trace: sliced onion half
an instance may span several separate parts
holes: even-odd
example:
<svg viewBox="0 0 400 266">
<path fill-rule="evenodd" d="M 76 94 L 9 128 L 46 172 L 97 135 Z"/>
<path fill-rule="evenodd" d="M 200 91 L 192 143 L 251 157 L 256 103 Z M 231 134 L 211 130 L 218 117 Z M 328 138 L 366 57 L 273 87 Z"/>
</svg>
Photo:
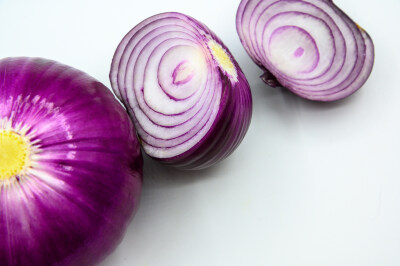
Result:
<svg viewBox="0 0 400 266">
<path fill-rule="evenodd" d="M 240 68 L 226 47 L 213 32 L 204 25 L 191 17 L 178 13 L 162 13 L 146 19 L 131 30 L 123 39 L 116 50 L 111 67 L 110 78 L 113 90 L 126 107 L 133 119 L 145 152 L 152 157 L 177 167 L 188 169 L 198 169 L 210 166 L 228 156 L 241 142 L 249 126 L 252 112 L 252 100 L 248 83 Z"/>
<path fill-rule="evenodd" d="M 372 70 L 374 59 L 374 49 L 372 41 L 366 31 L 353 21 L 331 1 L 327 0 L 242 0 L 239 7 L 236 18 L 238 34 L 244 47 L 254 62 L 262 68 L 265 72 L 261 77 L 269 86 L 284 86 L 301 97 L 318 101 L 333 101 L 349 96 L 361 87 L 367 80 Z"/>
</svg>

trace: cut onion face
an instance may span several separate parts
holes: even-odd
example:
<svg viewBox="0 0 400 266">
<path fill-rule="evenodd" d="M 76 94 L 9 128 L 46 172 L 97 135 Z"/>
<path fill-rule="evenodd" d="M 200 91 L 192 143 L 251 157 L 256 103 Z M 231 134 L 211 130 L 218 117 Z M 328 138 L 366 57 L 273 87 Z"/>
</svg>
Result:
<svg viewBox="0 0 400 266">
<path fill-rule="evenodd" d="M 287 88 L 296 94 L 304 98 L 317 101 L 334 101 L 347 97 L 359 89 L 366 81 L 371 73 L 374 61 L 374 47 L 371 39 L 364 29 L 354 22 L 330 0 L 242 0 L 238 9 L 236 20 L 237 31 L 244 48 L 256 64 L 266 72 L 260 77 L 271 87 L 282 86 Z"/>
<path fill-rule="evenodd" d="M 111 252 L 121 240 L 127 226 L 138 206 L 142 183 L 142 160 L 140 146 L 134 132 L 134 126 L 126 112 L 108 88 L 83 72 L 50 60 L 34 58 L 5 58 L 0 61 L 0 265 L 94 265 Z"/>
<path fill-rule="evenodd" d="M 114 56 L 110 73 L 110 78 L 113 90 L 126 107 L 134 122 L 144 150 L 148 155 L 170 165 L 185 169 L 199 169 L 208 167 L 227 157 L 241 142 L 249 126 L 252 112 L 252 101 L 249 85 L 242 71 L 226 47 L 213 32 L 204 25 L 191 17 L 178 13 L 162 13 L 146 19 L 131 30 L 123 39 L 119 45 Z"/>
</svg>

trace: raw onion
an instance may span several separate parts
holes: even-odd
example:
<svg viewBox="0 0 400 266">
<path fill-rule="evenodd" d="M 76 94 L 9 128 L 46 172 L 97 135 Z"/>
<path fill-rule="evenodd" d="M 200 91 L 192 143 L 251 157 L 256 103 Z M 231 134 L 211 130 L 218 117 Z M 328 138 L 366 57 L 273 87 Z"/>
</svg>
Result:
<svg viewBox="0 0 400 266">
<path fill-rule="evenodd" d="M 142 159 L 132 122 L 121 105 L 106 87 L 86 74 L 73 68 L 49 60 L 34 58 L 8 58 L 0 60 L 0 265 L 91 265 L 99 261 L 115 248 L 121 239 L 126 227 L 138 205 L 142 181 Z"/>
<path fill-rule="evenodd" d="M 126 107 L 133 119 L 144 150 L 150 156 L 168 164 L 185 169 L 199 169 L 208 167 L 227 157 L 241 142 L 249 126 L 252 112 L 252 100 L 248 83 L 243 73 L 227 48 L 214 33 L 201 23 L 193 18 L 179 13 L 162 13 L 146 19 L 131 30 L 123 39 L 116 50 L 111 67 L 110 78 L 113 90 Z"/>
<path fill-rule="evenodd" d="M 239 7 L 236 18 L 238 34 L 244 47 L 255 63 L 266 72 L 260 77 L 270 86 L 283 86 L 300 96 L 311 100 L 324 101 L 333 101 L 349 96 L 360 88 L 367 80 L 372 70 L 374 59 L 374 49 L 372 41 L 367 32 L 354 22 L 330 0 L 242 0 Z"/>
</svg>

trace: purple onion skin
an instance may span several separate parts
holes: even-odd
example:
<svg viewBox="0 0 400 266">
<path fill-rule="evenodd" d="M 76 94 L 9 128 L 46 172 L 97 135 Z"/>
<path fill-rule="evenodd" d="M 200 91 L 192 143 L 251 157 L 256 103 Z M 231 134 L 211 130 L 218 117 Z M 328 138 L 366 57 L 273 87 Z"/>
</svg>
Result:
<svg viewBox="0 0 400 266">
<path fill-rule="evenodd" d="M 112 94 L 105 86 L 83 72 L 50 60 L 35 58 L 5 58 L 0 61 L 0 119 L 11 121 L 11 126 L 17 129 L 19 124 L 25 127 L 31 143 L 37 148 L 32 164 L 24 175 L 16 176 L 7 181 L 0 181 L 0 265 L 93 265 L 105 258 L 120 242 L 127 226 L 138 206 L 142 182 L 142 157 L 133 125 L 125 111 Z"/>
<path fill-rule="evenodd" d="M 185 22 L 199 42 L 205 45 L 208 40 L 212 39 L 222 47 L 228 54 L 237 71 L 237 82 L 232 81 L 224 71 L 217 67 L 217 75 L 222 84 L 222 89 L 220 107 L 213 123 L 211 127 L 202 139 L 189 149 L 182 153 L 177 155 L 165 158 L 158 158 L 146 152 L 146 148 L 143 149 L 149 156 L 165 164 L 184 170 L 197 170 L 207 168 L 212 166 L 226 158 L 236 149 L 243 139 L 247 131 L 251 121 L 252 111 L 252 100 L 250 88 L 246 78 L 238 64 L 231 54 L 229 50 L 217 36 L 207 27 L 202 23 L 191 17 L 180 13 L 173 12 L 169 12 L 155 15 L 143 21 L 132 29 L 123 39 L 116 50 L 111 67 L 110 76 L 112 87 L 115 93 L 125 106 L 133 120 L 138 131 L 139 136 L 144 143 L 141 132 L 143 131 L 141 126 L 130 103 L 130 99 L 126 96 L 129 89 L 127 85 L 127 69 L 136 66 L 123 63 L 124 58 L 132 59 L 131 52 L 137 47 L 132 47 L 132 43 L 136 42 L 137 35 L 144 31 L 150 31 L 146 27 L 160 20 L 176 19 Z M 217 64 L 215 61 L 210 64 Z"/>
<path fill-rule="evenodd" d="M 301 97 L 309 100 L 326 102 L 339 100 L 350 96 L 363 86 L 371 74 L 374 62 L 374 46 L 371 38 L 368 33 L 350 18 L 330 0 L 241 0 L 236 17 L 236 26 L 241 41 L 246 51 L 252 59 L 264 72 L 260 77 L 269 87 L 284 87 Z M 267 42 L 272 39 L 265 39 L 259 34 L 264 34 L 270 23 L 286 13 L 290 13 L 294 16 L 307 16 L 329 28 L 330 34 L 326 37 L 333 39 L 334 58 L 326 71 L 309 79 L 289 76 L 271 62 L 271 54 L 265 52 Z M 314 43 L 316 38 L 326 38 L 319 36 L 314 36 L 300 27 L 306 33 L 310 35 Z M 263 31 L 256 32 L 255 28 L 260 24 L 264 25 Z M 299 26 L 288 22 L 285 26 L 287 28 Z M 319 56 L 327 52 L 323 48 L 319 47 Z M 282 14 L 276 10 L 270 11 L 280 5 Z M 295 5 L 302 5 L 301 10 L 296 10 Z M 344 51 L 338 48 L 338 44 L 344 47 Z M 257 38 L 263 39 L 263 46 L 260 42 Z M 269 16 L 268 20 L 265 18 L 259 19 L 263 16 Z M 306 9 L 313 10 L 307 14 Z M 336 62 L 343 60 L 342 64 Z M 293 42 L 298 41 L 293 38 Z"/>
</svg>

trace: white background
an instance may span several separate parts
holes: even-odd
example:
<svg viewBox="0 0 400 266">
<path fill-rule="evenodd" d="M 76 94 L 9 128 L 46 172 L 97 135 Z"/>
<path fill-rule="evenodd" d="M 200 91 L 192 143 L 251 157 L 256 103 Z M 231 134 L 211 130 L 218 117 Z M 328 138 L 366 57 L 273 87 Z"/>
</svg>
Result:
<svg viewBox="0 0 400 266">
<path fill-rule="evenodd" d="M 36 1 L 0 0 L 0 58 L 11 56 L 38 56 L 53 59 L 83 70 L 110 87 L 108 76 L 109 68 L 114 51 L 122 37 L 140 21 L 154 14 L 167 11 L 179 11 L 195 17 L 215 31 L 230 49 L 244 70 L 252 89 L 254 104 L 254 112 L 251 126 L 245 139 L 233 155 L 213 168 L 198 172 L 183 172 L 165 167 L 148 159 L 145 163 L 145 180 L 140 208 L 120 245 L 101 265 L 170 266 L 265 266 L 400 266 L 400 87 L 400 0 L 335 0 L 337 4 L 370 33 L 375 43 L 376 53 L 375 65 L 371 77 L 361 90 L 346 100 L 324 104 L 303 100 L 282 89 L 273 89 L 264 85 L 258 77 L 261 73 L 244 51 L 235 30 L 235 14 L 240 0 L 184 0 Z"/>
</svg>

